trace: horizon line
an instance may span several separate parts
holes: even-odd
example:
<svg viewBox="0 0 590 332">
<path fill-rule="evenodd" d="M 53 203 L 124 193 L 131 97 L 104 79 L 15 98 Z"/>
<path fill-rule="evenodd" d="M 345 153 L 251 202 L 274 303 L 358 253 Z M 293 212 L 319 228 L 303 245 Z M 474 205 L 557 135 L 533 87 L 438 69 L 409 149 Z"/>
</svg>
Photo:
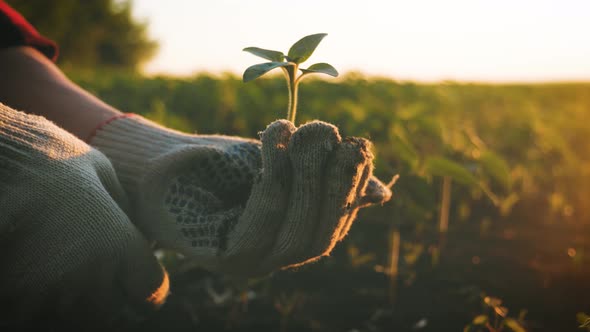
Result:
<svg viewBox="0 0 590 332">
<path fill-rule="evenodd" d="M 553 78 L 549 77 L 545 78 L 483 79 L 468 79 L 446 78 L 420 79 L 403 77 L 401 76 L 397 77 L 392 75 L 367 73 L 360 70 L 349 70 L 342 72 L 337 78 L 325 78 L 320 75 L 306 79 L 312 79 L 328 81 L 337 81 L 345 79 L 351 76 L 359 76 L 364 79 L 369 80 L 389 80 L 402 83 L 433 84 L 455 83 L 468 84 L 494 84 L 500 85 L 504 84 L 508 85 L 531 84 L 590 84 L 590 77 L 586 78 Z M 237 77 L 242 77 L 242 74 L 230 69 L 226 70 L 217 70 L 213 71 L 200 69 L 181 74 L 173 71 L 169 72 L 165 71 L 146 71 L 140 68 L 139 72 L 144 76 L 149 77 L 166 77 L 182 79 L 203 75 L 213 76 L 217 77 L 231 75 Z M 278 72 L 264 75 L 262 78 L 275 78 L 282 75 Z"/>
</svg>

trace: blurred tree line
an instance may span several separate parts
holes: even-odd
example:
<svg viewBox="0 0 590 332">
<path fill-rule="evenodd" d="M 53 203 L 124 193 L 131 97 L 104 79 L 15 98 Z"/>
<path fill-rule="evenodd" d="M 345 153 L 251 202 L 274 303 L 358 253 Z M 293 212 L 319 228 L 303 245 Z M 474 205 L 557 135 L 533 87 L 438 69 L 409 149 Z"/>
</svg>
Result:
<svg viewBox="0 0 590 332">
<path fill-rule="evenodd" d="M 57 42 L 60 48 L 60 55 L 58 61 L 61 66 L 80 68 L 108 67 L 131 70 L 139 69 L 140 65 L 151 58 L 157 50 L 157 43 L 147 36 L 147 23 L 135 21 L 131 14 L 131 1 L 97 0 L 54 0 L 50 1 L 40 0 L 9 0 L 6 2 L 17 10 L 45 36 Z"/>
</svg>

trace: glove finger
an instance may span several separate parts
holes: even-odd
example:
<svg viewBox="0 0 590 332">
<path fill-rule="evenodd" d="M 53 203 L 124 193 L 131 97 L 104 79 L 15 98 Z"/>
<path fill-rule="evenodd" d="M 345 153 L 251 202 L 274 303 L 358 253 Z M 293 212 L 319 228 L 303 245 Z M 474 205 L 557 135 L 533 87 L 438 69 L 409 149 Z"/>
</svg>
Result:
<svg viewBox="0 0 590 332">
<path fill-rule="evenodd" d="M 356 219 L 359 209 L 358 205 L 357 207 L 351 209 L 349 213 L 346 217 L 346 221 L 343 224 L 343 228 L 342 226 L 339 230 L 339 234 L 337 235 L 338 239 L 337 241 L 339 242 L 343 240 L 346 236 L 352 225 Z"/>
<path fill-rule="evenodd" d="M 310 247 L 309 258 L 326 255 L 332 250 L 340 238 L 341 230 L 345 225 L 352 208 L 356 201 L 359 188 L 363 185 L 370 170 L 371 157 L 367 145 L 368 141 L 354 138 L 347 138 L 337 148 L 333 157 L 329 160 L 326 170 L 322 194 L 323 198 L 319 223 Z"/>
<path fill-rule="evenodd" d="M 122 248 L 122 256 L 115 268 L 116 273 L 115 282 L 121 288 L 121 293 L 126 300 L 120 318 L 129 321 L 145 319 L 148 314 L 163 305 L 169 293 L 169 279 L 166 271 L 156 258 L 146 240 L 135 230 L 129 237 L 127 247 Z"/>
<path fill-rule="evenodd" d="M 385 184 L 377 178 L 375 176 L 371 176 L 367 184 L 367 186 L 363 194 L 360 199 L 359 207 L 363 207 L 375 204 L 382 204 L 390 200 L 392 196 L 391 185 L 392 187 L 393 183 L 389 184 Z"/>
<path fill-rule="evenodd" d="M 288 143 L 295 128 L 291 122 L 284 120 L 277 120 L 269 125 L 261 134 L 262 148 L 262 169 L 252 188 L 251 193 L 243 213 L 238 222 L 233 232 L 230 234 L 226 254 L 228 258 L 234 257 L 238 259 L 252 261 L 248 258 L 256 260 L 260 257 L 272 246 L 281 221 L 285 213 L 289 191 L 291 167 L 287 150 Z"/>
<path fill-rule="evenodd" d="M 359 209 L 365 207 L 375 204 L 382 204 L 390 200 L 392 196 L 391 188 L 369 173 L 369 179 L 364 190 L 357 192 L 357 204 L 355 208 L 351 210 L 346 222 L 340 231 L 339 240 L 340 242 L 347 235 L 357 215 Z M 372 171 L 372 164 L 370 170 Z M 359 188 L 363 188 L 361 185 Z"/>
<path fill-rule="evenodd" d="M 267 264 L 271 266 L 286 266 L 300 261 L 310 242 L 305 240 L 312 238 L 316 229 L 322 203 L 321 198 L 323 178 L 328 157 L 341 141 L 337 128 L 331 124 L 315 121 L 301 126 L 293 135 L 289 143 L 288 150 L 291 163 L 293 168 L 292 177 L 292 183 L 285 221 L 277 237 Z"/>
<path fill-rule="evenodd" d="M 371 142 L 365 139 L 359 138 L 353 138 L 361 143 L 363 147 L 362 149 L 366 157 L 366 162 L 362 171 L 362 174 L 357 185 L 355 194 L 354 201 L 349 208 L 349 213 L 346 220 L 343 225 L 339 230 L 338 241 L 342 240 L 347 234 L 352 224 L 356 218 L 361 202 L 361 198 L 367 187 L 369 180 L 372 176 L 373 166 L 373 155 L 371 151 L 372 147 Z"/>
</svg>

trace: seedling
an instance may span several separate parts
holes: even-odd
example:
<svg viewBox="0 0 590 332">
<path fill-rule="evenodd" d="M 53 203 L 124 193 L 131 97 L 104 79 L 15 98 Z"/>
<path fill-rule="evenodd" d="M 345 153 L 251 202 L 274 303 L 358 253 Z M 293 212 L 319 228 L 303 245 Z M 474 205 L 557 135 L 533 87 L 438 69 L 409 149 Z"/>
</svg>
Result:
<svg viewBox="0 0 590 332">
<path fill-rule="evenodd" d="M 307 60 L 315 50 L 320 42 L 327 34 L 322 33 L 306 36 L 293 44 L 286 55 L 278 51 L 264 49 L 256 47 L 248 47 L 243 50 L 271 61 L 254 65 L 246 69 L 243 75 L 243 81 L 248 82 L 255 79 L 276 68 L 281 68 L 286 77 L 289 94 L 289 99 L 287 119 L 294 123 L 297 109 L 298 86 L 303 77 L 315 73 L 323 73 L 335 77 L 339 76 L 337 70 L 331 65 L 327 63 L 317 63 L 310 66 L 306 69 L 299 68 L 299 65 Z M 297 77 L 299 69 L 302 73 Z"/>
</svg>

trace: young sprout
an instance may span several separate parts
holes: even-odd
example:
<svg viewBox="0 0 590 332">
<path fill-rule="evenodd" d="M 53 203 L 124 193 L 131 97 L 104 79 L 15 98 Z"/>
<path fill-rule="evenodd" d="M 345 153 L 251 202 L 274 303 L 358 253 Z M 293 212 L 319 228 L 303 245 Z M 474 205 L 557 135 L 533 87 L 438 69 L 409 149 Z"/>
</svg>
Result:
<svg viewBox="0 0 590 332">
<path fill-rule="evenodd" d="M 337 70 L 331 65 L 327 63 L 317 63 L 310 66 L 306 69 L 299 68 L 299 65 L 307 60 L 312 54 L 320 42 L 328 34 L 322 33 L 311 35 L 304 37 L 291 46 L 286 56 L 282 52 L 253 47 L 244 48 L 245 51 L 271 61 L 254 65 L 246 69 L 243 75 L 243 81 L 248 82 L 255 79 L 276 68 L 281 68 L 285 75 L 289 91 L 289 102 L 287 119 L 294 123 L 297 109 L 297 104 L 298 86 L 303 77 L 313 73 L 323 73 L 335 77 L 339 76 Z M 297 77 L 299 69 L 302 73 Z"/>
</svg>

